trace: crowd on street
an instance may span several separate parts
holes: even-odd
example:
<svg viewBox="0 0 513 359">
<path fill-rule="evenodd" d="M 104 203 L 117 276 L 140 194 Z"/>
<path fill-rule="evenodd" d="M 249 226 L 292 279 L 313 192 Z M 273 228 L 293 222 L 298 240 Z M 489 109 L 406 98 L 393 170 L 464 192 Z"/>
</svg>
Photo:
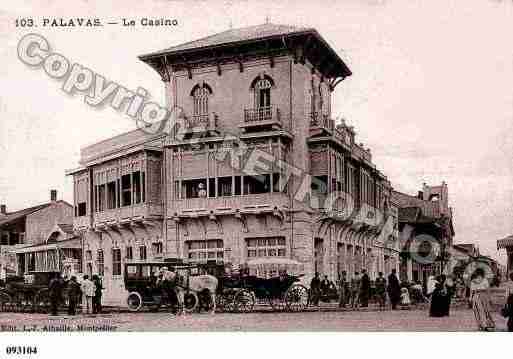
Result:
<svg viewBox="0 0 513 359">
<path fill-rule="evenodd" d="M 436 276 L 430 275 L 424 288 L 420 282 L 408 283 L 400 281 L 394 268 L 387 277 L 381 271 L 373 281 L 364 268 L 361 272 L 355 272 L 350 280 L 346 271 L 341 273 L 335 284 L 325 275 L 321 277 L 320 273 L 316 273 L 310 283 L 309 305 L 320 308 L 320 303 L 338 301 L 338 307 L 357 311 L 361 308 L 368 308 L 370 302 L 374 303 L 378 310 L 384 310 L 388 308 L 407 310 L 413 305 L 421 303 L 429 306 L 428 317 L 450 317 L 451 303 L 455 300 L 463 300 L 473 311 L 478 329 L 482 331 L 494 331 L 496 327 L 492 314 L 490 291 L 490 282 L 482 272 L 476 271 L 470 278 L 467 284 L 458 279 L 443 274 Z M 57 316 L 59 305 L 64 302 L 64 297 L 68 297 L 67 308 L 68 315 L 73 316 L 77 314 L 77 307 L 81 304 L 82 314 L 98 314 L 102 312 L 102 291 L 104 290 L 100 276 L 96 275 L 84 275 L 82 280 L 78 282 L 77 277 L 63 278 L 59 273 L 50 280 L 48 289 L 50 306 L 50 316 Z M 500 311 L 501 315 L 508 319 L 508 331 L 513 331 L 513 271 L 504 285 L 506 292 L 506 301 Z M 168 295 L 174 288 L 171 284 L 172 271 L 163 268 L 156 278 L 155 285 L 159 285 Z"/>
<path fill-rule="evenodd" d="M 103 288 L 101 278 L 97 275 L 93 275 L 91 280 L 88 275 L 84 275 L 83 280 L 79 283 L 76 276 L 72 276 L 68 279 L 64 279 L 60 274 L 56 274 L 50 281 L 48 285 L 50 306 L 50 315 L 55 316 L 58 314 L 58 307 L 63 301 L 64 295 L 64 291 L 67 290 L 68 304 L 68 315 L 76 315 L 78 304 L 82 303 L 82 312 L 85 314 L 98 314 L 102 312 L 102 292 Z"/>
<path fill-rule="evenodd" d="M 470 278 L 468 286 L 458 279 L 454 279 L 443 274 L 436 276 L 429 276 L 425 290 L 420 282 L 410 283 L 400 283 L 395 269 L 393 269 L 386 279 L 381 271 L 374 281 L 373 285 L 367 272 L 364 268 L 361 272 L 355 272 L 351 279 L 347 280 L 347 272 L 343 271 L 340 275 L 336 286 L 325 276 L 321 281 L 320 274 L 316 273 L 310 283 L 310 304 L 319 307 L 320 301 L 331 301 L 333 289 L 338 293 L 338 307 L 356 310 L 368 307 L 371 299 L 375 302 L 380 310 L 386 309 L 388 300 L 391 310 L 402 309 L 410 309 L 411 305 L 421 303 L 429 304 L 429 317 L 450 317 L 451 302 L 456 298 L 465 301 L 472 308 L 476 321 L 477 326 L 480 331 L 495 331 L 496 325 L 491 314 L 490 282 L 482 272 L 476 271 Z M 505 281 L 506 293 L 506 302 L 501 310 L 501 315 L 508 319 L 508 331 L 513 331 L 513 273 L 510 273 L 509 281 Z"/>
</svg>

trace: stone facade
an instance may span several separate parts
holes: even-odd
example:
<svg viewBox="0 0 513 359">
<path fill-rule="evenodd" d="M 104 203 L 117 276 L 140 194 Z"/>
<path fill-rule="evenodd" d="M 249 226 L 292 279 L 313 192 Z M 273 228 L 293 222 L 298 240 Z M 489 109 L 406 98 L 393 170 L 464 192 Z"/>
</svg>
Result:
<svg viewBox="0 0 513 359">
<path fill-rule="evenodd" d="M 241 39 L 220 43 L 215 36 L 198 42 L 139 57 L 162 75 L 168 109 L 178 108 L 178 125 L 170 127 L 167 134 L 150 134 L 140 129 L 91 146 L 82 151 L 81 167 L 68 173 L 75 177 L 75 228 L 84 234 L 84 271 L 103 274 L 107 301 L 125 301 L 122 265 L 128 261 L 144 261 L 178 258 L 190 262 L 214 260 L 240 267 L 245 266 L 260 276 L 276 275 L 277 266 L 249 266 L 258 259 L 275 257 L 297 262 L 307 281 L 317 271 L 335 281 L 343 269 L 350 275 L 367 267 L 373 278 L 378 271 L 388 273 L 399 264 L 398 254 L 397 209 L 391 201 L 391 184 L 372 162 L 370 150 L 355 142 L 355 130 L 342 121 L 336 124 L 331 115 L 331 95 L 334 87 L 351 72 L 316 31 L 267 24 L 259 27 L 233 30 L 228 34 L 220 34 L 220 38 Z"/>
</svg>

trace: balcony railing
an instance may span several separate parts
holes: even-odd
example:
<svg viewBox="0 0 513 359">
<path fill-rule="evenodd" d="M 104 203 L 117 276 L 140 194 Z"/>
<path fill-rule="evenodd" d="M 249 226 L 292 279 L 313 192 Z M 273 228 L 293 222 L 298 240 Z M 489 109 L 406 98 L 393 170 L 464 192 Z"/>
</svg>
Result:
<svg viewBox="0 0 513 359">
<path fill-rule="evenodd" d="M 261 107 L 249 109 L 244 109 L 244 126 L 248 125 L 273 124 L 280 124 L 281 120 L 280 116 L 280 112 L 278 108 L 274 106 L 268 106 L 266 107 Z"/>
<path fill-rule="evenodd" d="M 99 224 L 105 222 L 117 221 L 126 220 L 142 217 L 148 218 L 149 217 L 161 216 L 163 213 L 162 205 L 154 204 L 143 204 L 136 204 L 131 206 L 127 206 L 119 208 L 105 210 L 101 212 L 94 212 L 94 224 Z"/>
<path fill-rule="evenodd" d="M 178 213 L 182 213 L 204 211 L 231 211 L 237 209 L 253 210 L 264 209 L 272 209 L 276 206 L 280 207 L 289 204 L 289 198 L 286 193 L 274 192 L 269 193 L 245 195 L 208 198 L 190 198 L 173 201 L 173 205 Z"/>
<path fill-rule="evenodd" d="M 185 118 L 186 132 L 194 132 L 213 131 L 217 129 L 218 121 L 218 115 L 214 113 L 210 114 L 196 114 L 189 117 Z"/>
</svg>

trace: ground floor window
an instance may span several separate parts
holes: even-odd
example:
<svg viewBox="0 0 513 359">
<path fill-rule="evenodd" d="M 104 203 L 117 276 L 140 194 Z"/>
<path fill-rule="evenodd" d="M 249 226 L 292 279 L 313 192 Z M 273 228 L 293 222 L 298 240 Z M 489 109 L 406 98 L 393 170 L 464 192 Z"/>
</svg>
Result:
<svg viewBox="0 0 513 359">
<path fill-rule="evenodd" d="M 189 241 L 186 243 L 187 247 L 187 255 L 189 259 L 194 260 L 222 260 L 224 255 L 223 240 L 212 239 L 214 240 L 207 240 Z"/>
<path fill-rule="evenodd" d="M 270 237 L 268 238 L 251 238 L 246 240 L 247 246 L 247 258 L 266 257 L 286 257 L 286 242 L 284 237 Z"/>
<path fill-rule="evenodd" d="M 103 276 L 104 276 L 104 255 L 103 250 L 98 250 L 97 255 L 98 273 L 98 275 Z"/>
<path fill-rule="evenodd" d="M 113 276 L 117 276 L 121 275 L 121 266 L 122 268 L 121 261 L 121 249 L 117 248 L 113 249 L 112 250 L 112 274 Z"/>
</svg>

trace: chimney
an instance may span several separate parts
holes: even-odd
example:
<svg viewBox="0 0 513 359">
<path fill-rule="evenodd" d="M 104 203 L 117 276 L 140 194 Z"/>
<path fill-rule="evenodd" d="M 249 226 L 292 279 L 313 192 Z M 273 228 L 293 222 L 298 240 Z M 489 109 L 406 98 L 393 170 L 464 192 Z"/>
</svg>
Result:
<svg viewBox="0 0 513 359">
<path fill-rule="evenodd" d="M 7 208 L 5 204 L 1 204 L 0 207 L 0 215 L 6 215 L 7 213 Z"/>
<path fill-rule="evenodd" d="M 53 189 L 50 192 L 51 202 L 53 202 L 57 201 L 57 190 Z"/>
</svg>

